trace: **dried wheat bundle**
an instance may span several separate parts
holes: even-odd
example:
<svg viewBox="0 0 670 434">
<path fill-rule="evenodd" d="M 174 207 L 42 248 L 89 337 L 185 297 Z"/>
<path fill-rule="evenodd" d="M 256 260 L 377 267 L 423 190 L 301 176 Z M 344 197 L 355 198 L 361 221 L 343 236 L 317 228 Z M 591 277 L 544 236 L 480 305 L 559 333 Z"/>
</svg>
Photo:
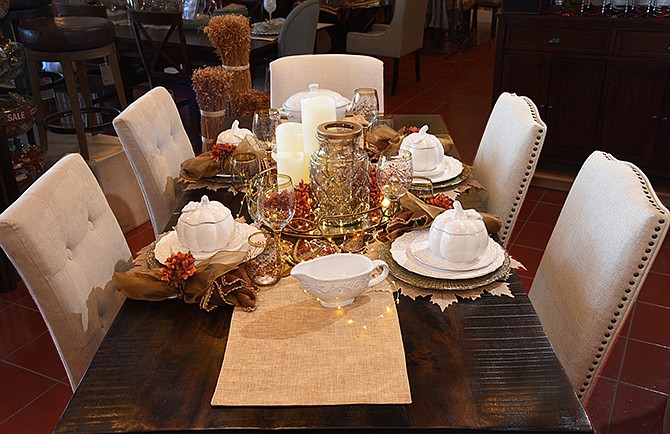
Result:
<svg viewBox="0 0 670 434">
<path fill-rule="evenodd" d="M 253 89 L 250 90 L 250 91 L 238 94 L 235 99 L 235 116 L 253 116 L 254 111 L 261 109 L 266 109 L 270 108 L 270 98 L 269 94 Z"/>
<path fill-rule="evenodd" d="M 215 139 L 223 127 L 223 123 L 226 116 L 233 115 L 229 111 L 232 95 L 232 88 L 233 73 L 220 66 L 213 67 L 203 67 L 194 70 L 192 74 L 192 84 L 196 99 L 201 111 L 201 134 L 203 138 L 203 143 L 210 143 L 212 139 Z"/>
<path fill-rule="evenodd" d="M 222 62 L 224 68 L 233 73 L 233 90 L 240 94 L 248 91 L 252 86 L 251 77 L 249 67 L 249 57 L 251 45 L 251 39 L 249 19 L 240 15 L 230 14 L 229 15 L 217 16 L 212 17 L 207 26 L 203 29 L 212 45 L 216 50 Z"/>
</svg>

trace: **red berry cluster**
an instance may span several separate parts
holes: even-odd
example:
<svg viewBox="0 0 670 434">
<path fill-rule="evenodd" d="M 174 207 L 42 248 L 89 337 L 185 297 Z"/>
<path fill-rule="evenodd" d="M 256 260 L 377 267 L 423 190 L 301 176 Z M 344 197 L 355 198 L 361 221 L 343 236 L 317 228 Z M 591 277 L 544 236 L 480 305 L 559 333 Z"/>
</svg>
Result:
<svg viewBox="0 0 670 434">
<path fill-rule="evenodd" d="M 431 205 L 443 208 L 446 210 L 453 208 L 453 200 L 444 193 L 439 193 L 439 194 L 431 196 L 425 199 L 425 202 Z"/>
<path fill-rule="evenodd" d="M 370 165 L 370 187 L 369 200 L 371 208 L 376 207 L 380 205 L 383 198 L 383 194 L 377 182 L 376 169 L 374 165 Z"/>
<path fill-rule="evenodd" d="M 421 129 L 415 126 L 410 126 L 408 127 L 403 127 L 403 129 L 401 131 L 401 135 L 408 135 L 412 133 L 418 133 L 420 130 Z"/>
<path fill-rule="evenodd" d="M 306 183 L 302 180 L 294 187 L 296 198 L 295 217 L 304 219 L 313 220 L 314 216 L 313 211 L 313 207 L 315 202 L 311 192 L 310 184 Z"/>
</svg>

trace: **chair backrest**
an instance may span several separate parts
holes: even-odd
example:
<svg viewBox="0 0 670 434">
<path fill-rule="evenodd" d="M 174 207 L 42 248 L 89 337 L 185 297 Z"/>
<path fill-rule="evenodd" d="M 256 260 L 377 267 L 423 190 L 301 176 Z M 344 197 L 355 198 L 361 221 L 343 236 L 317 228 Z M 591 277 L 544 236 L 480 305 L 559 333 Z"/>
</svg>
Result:
<svg viewBox="0 0 670 434">
<path fill-rule="evenodd" d="M 159 86 L 151 90 L 132 103 L 113 120 L 113 125 L 136 175 L 145 200 L 155 234 L 161 234 L 170 219 L 176 205 L 177 195 L 176 181 L 179 177 L 181 162 L 195 155 L 179 115 L 178 110 L 169 92 L 164 88 Z"/>
<path fill-rule="evenodd" d="M 397 53 L 391 57 L 401 57 L 405 55 L 416 51 L 422 48 L 424 44 L 424 33 L 427 9 L 430 0 L 396 0 L 393 12 L 393 16 L 390 23 L 385 36 L 391 49 Z"/>
<path fill-rule="evenodd" d="M 300 55 L 283 57 L 270 62 L 270 105 L 274 108 L 280 108 L 289 97 L 298 92 L 309 90 L 309 84 L 318 83 L 321 89 L 328 89 L 339 93 L 344 97 L 351 99 L 356 88 L 363 87 L 371 87 L 377 89 L 381 113 L 384 109 L 384 65 L 382 61 L 373 57 L 360 55 L 338 54 L 315 54 L 311 55 Z"/>
<path fill-rule="evenodd" d="M 313 54 L 316 36 L 316 29 L 318 21 L 320 9 L 320 0 L 307 0 L 293 8 L 286 18 L 279 35 L 277 48 L 279 57 L 302 54 Z"/>
<path fill-rule="evenodd" d="M 0 215 L 0 244 L 18 271 L 35 301 L 45 321 L 64 364 L 72 389 L 76 388 L 125 299 L 118 289 L 114 276 L 114 271 L 124 271 L 132 267 L 132 257 L 124 236 L 93 174 L 80 154 L 69 154 L 62 158 L 27 189 L 19 199 Z"/>
<path fill-rule="evenodd" d="M 575 390 L 582 402 L 586 402 L 592 390 L 592 385 L 603 367 L 622 325 L 625 321 L 668 231 L 668 209 L 662 205 L 645 175 L 633 164 L 618 160 L 608 154 L 596 150 L 583 164 L 571 188 L 537 270 L 529 296 L 548 336 Z"/>
<path fill-rule="evenodd" d="M 147 73 L 150 87 L 161 86 L 168 87 L 175 85 L 190 86 L 192 71 L 188 50 L 183 28 L 183 22 L 181 14 L 177 12 L 166 12 L 144 11 L 132 9 L 128 9 L 128 17 L 132 32 L 144 67 Z M 180 43 L 180 49 L 176 51 L 168 50 L 168 43 L 175 33 Z"/>
<path fill-rule="evenodd" d="M 541 119 L 534 103 L 529 98 L 505 92 L 498 98 L 487 123 L 473 165 L 473 176 L 487 189 L 479 192 L 487 211 L 500 216 L 503 224 L 498 234 L 503 244 L 507 244 L 529 185 L 534 173 L 546 133 L 547 127 Z"/>
</svg>

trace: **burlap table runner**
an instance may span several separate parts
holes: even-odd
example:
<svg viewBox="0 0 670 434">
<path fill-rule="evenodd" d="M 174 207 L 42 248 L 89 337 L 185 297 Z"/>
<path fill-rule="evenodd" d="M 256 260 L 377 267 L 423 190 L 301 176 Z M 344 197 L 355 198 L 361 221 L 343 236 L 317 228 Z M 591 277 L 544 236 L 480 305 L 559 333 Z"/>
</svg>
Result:
<svg viewBox="0 0 670 434">
<path fill-rule="evenodd" d="M 372 291 L 358 297 L 353 304 L 340 310 L 322 308 L 315 299 L 304 292 L 296 278 L 286 277 L 277 284 L 258 293 L 258 309 L 250 313 L 236 309 L 233 314 L 225 355 L 211 404 L 217 406 L 284 406 L 307 405 L 382 404 L 398 404 L 411 403 L 411 399 L 403 346 L 395 303 L 391 292 Z"/>
</svg>

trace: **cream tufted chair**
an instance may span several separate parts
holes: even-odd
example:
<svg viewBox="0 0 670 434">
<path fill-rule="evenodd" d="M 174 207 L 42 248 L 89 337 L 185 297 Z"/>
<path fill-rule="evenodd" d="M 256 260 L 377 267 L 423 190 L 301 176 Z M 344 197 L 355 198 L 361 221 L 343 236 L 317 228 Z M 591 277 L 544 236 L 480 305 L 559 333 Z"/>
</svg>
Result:
<svg viewBox="0 0 670 434">
<path fill-rule="evenodd" d="M 155 87 L 132 103 L 114 119 L 113 125 L 122 144 L 139 182 L 147 206 L 155 235 L 162 233 L 171 216 L 176 205 L 178 189 L 176 182 L 179 177 L 181 162 L 195 156 L 175 103 L 169 92 L 164 87 Z"/>
<path fill-rule="evenodd" d="M 415 53 L 415 70 L 416 80 L 420 81 L 420 51 L 424 43 L 424 29 L 429 0 L 396 0 L 390 24 L 373 24 L 371 31 L 367 32 L 347 32 L 347 52 L 376 56 L 394 57 L 394 65 L 391 95 L 396 95 L 398 78 L 400 58 L 411 53 Z"/>
<path fill-rule="evenodd" d="M 502 227 L 498 234 L 503 244 L 507 244 L 534 172 L 545 138 L 547 127 L 541 119 L 535 105 L 529 98 L 505 92 L 498 98 L 490 116 L 473 163 L 473 176 L 487 188 L 479 192 L 487 211 L 500 216 L 503 222 Z"/>
<path fill-rule="evenodd" d="M 124 236 L 92 172 L 79 154 L 68 154 L 44 174 L 13 204 L 0 215 L 0 243 L 27 286 L 45 320 L 65 367 L 72 389 L 76 388 L 125 299 L 118 289 L 113 276 L 115 271 L 124 271 L 131 267 L 132 257 Z"/>
<path fill-rule="evenodd" d="M 381 113 L 384 109 L 384 65 L 382 61 L 368 56 L 340 54 L 317 54 L 315 55 L 301 55 L 282 57 L 271 62 L 269 67 L 270 73 L 270 103 L 272 108 L 280 108 L 289 97 L 298 92 L 309 91 L 309 84 L 318 83 L 321 89 L 331 90 L 337 92 L 346 98 L 352 99 L 355 88 L 364 87 L 371 87 L 377 89 Z"/>
<path fill-rule="evenodd" d="M 633 164 L 615 159 L 609 154 L 596 151 L 584 163 L 571 188 L 540 263 L 530 293 L 530 298 L 549 338 L 580 399 L 586 402 L 592 390 L 591 386 L 600 372 L 632 304 L 635 300 L 668 230 L 668 211 L 659 200 L 645 175 Z"/>
</svg>

